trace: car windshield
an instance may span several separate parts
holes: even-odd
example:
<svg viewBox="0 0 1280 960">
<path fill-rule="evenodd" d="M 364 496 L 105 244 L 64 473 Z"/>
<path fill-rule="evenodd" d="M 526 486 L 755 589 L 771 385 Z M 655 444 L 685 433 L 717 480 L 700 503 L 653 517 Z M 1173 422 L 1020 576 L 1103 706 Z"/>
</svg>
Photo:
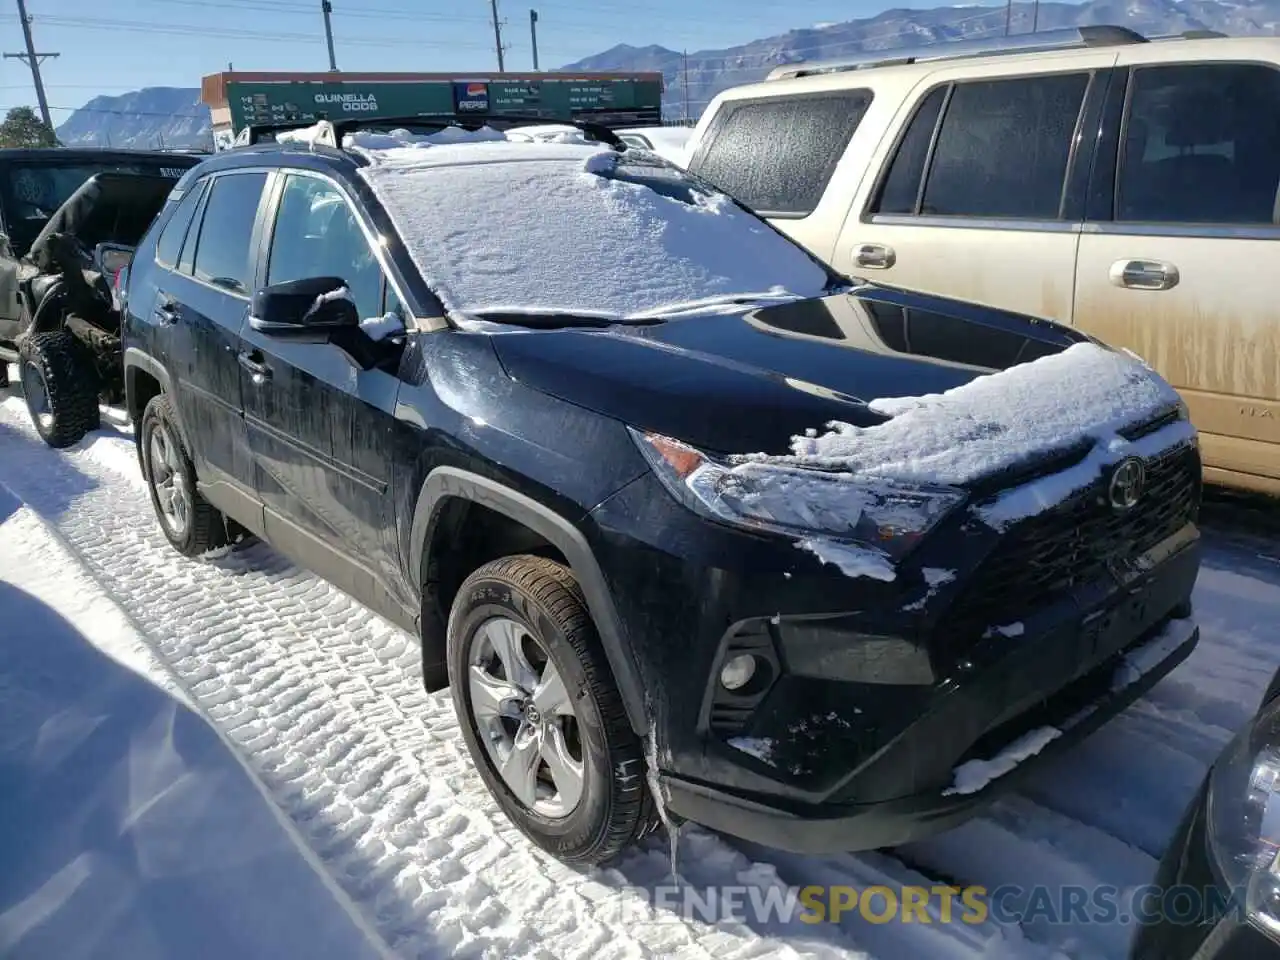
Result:
<svg viewBox="0 0 1280 960">
<path fill-rule="evenodd" d="M 10 163 L 6 165 L 0 179 L 0 188 L 11 245 L 17 256 L 25 253 L 49 219 L 68 198 L 90 177 L 106 172 L 160 175 L 177 180 L 193 164 L 180 162 L 101 160 L 103 161 Z"/>
<path fill-rule="evenodd" d="M 518 143 L 505 141 L 371 151 L 371 164 L 360 170 L 391 217 L 413 260 L 452 315 L 463 317 L 509 317 L 517 314 L 572 315 L 610 321 L 750 309 L 754 303 L 813 297 L 824 293 L 833 277 L 816 259 L 715 188 L 647 154 L 631 156 L 588 143 Z"/>
</svg>

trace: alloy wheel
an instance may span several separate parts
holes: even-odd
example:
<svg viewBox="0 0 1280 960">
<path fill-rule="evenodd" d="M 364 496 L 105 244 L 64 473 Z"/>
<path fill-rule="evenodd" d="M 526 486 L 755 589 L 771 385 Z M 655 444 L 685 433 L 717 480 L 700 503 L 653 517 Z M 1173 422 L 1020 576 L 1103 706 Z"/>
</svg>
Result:
<svg viewBox="0 0 1280 960">
<path fill-rule="evenodd" d="M 585 782 L 584 753 L 576 714 L 565 683 L 542 643 L 521 624 L 499 616 L 481 623 L 473 639 L 467 680 L 472 721 L 499 775 L 518 800 L 530 810 L 549 819 L 560 819 L 572 813 L 582 797 Z"/>
</svg>

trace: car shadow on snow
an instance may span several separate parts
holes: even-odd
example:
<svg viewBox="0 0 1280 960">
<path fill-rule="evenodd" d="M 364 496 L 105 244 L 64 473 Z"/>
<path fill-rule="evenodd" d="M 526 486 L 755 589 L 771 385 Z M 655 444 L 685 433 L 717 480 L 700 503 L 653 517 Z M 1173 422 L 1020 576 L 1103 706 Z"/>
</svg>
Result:
<svg viewBox="0 0 1280 960">
<path fill-rule="evenodd" d="M 0 955 L 30 958 L 127 957 L 133 960 L 184 958 L 373 957 L 375 953 L 299 852 L 233 755 L 204 720 L 153 682 L 113 660 L 40 599 L 0 581 L 0 863 Z M 14 513 L 13 499 L 0 489 L 0 518 Z"/>
</svg>

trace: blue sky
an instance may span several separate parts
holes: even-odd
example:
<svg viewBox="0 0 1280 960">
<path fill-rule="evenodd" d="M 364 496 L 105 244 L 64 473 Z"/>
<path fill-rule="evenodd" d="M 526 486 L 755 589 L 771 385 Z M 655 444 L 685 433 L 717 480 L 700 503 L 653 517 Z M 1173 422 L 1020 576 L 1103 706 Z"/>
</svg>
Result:
<svg viewBox="0 0 1280 960">
<path fill-rule="evenodd" d="M 319 0 L 28 0 L 38 51 L 58 51 L 61 57 L 44 62 L 43 75 L 56 122 L 98 93 L 120 93 L 146 86 L 198 86 L 201 76 L 226 69 L 228 62 L 243 70 L 323 70 L 328 68 Z M 509 70 L 531 68 L 528 10 L 538 8 L 540 66 L 549 69 L 625 42 L 638 46 L 656 43 L 676 50 L 717 48 L 820 23 L 868 17 L 890 6 L 936 6 L 927 0 L 643 0 L 499 0 Z M 338 67 L 343 70 L 464 71 L 497 68 L 488 0 L 332 0 Z M 36 103 L 29 72 L 21 60 L 0 60 L 0 107 Z M 0 42 L 7 53 L 25 49 L 14 0 L 0 0 Z"/>
</svg>

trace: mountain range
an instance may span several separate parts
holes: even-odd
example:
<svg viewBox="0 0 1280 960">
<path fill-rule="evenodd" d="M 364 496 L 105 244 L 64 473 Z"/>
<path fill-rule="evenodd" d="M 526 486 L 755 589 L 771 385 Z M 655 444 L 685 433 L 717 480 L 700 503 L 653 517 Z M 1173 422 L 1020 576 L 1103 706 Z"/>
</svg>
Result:
<svg viewBox="0 0 1280 960">
<path fill-rule="evenodd" d="M 655 45 L 639 47 L 624 44 L 564 66 L 559 70 L 660 71 L 665 77 L 664 117 L 695 119 L 714 96 L 726 88 L 762 79 L 774 66 L 787 63 L 855 56 L 860 52 L 1003 35 L 1006 27 L 1006 8 L 971 4 L 922 9 L 890 9 L 870 18 L 838 23 L 824 23 L 723 49 L 682 52 Z M 1233 35 L 1273 35 L 1280 29 L 1280 0 L 1088 0 L 1082 3 L 1015 3 L 1009 25 L 1010 33 L 1094 24 L 1120 24 L 1150 37 L 1196 30 L 1212 30 Z M 153 87 L 121 95 L 95 97 L 74 113 L 56 130 L 64 144 L 133 147 L 210 147 L 212 140 L 209 110 L 199 103 L 198 88 Z"/>
</svg>

